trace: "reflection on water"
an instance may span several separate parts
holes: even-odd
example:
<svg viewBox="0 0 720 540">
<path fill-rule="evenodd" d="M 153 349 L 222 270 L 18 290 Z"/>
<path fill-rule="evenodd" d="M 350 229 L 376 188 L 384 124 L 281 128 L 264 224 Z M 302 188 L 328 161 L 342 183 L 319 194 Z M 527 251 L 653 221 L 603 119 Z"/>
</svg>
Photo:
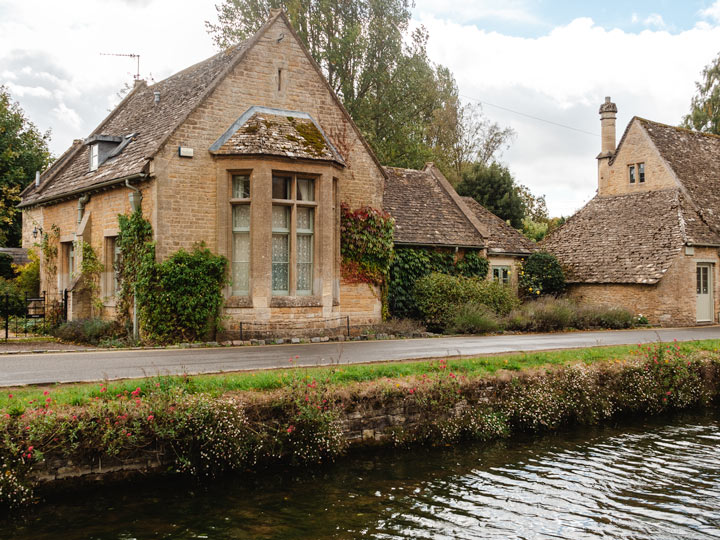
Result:
<svg viewBox="0 0 720 540">
<path fill-rule="evenodd" d="M 48 502 L 20 522 L 0 525 L 0 536 L 15 539 L 129 539 L 133 538 L 214 539 L 428 538 L 567 539 L 606 538 L 637 539 L 720 539 L 720 411 L 714 410 L 616 426 L 489 445 L 352 455 L 332 466 L 315 472 L 280 471 L 236 477 L 203 489 L 179 480 L 147 481 L 128 488 L 106 488 Z"/>
</svg>

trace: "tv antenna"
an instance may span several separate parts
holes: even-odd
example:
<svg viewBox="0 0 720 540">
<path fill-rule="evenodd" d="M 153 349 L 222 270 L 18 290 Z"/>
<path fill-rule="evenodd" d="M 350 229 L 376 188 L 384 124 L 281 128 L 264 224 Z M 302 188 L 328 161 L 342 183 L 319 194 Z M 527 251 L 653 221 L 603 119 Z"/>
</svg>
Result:
<svg viewBox="0 0 720 540">
<path fill-rule="evenodd" d="M 140 60 L 140 55 L 131 53 L 127 54 L 128 53 L 100 53 L 100 55 L 111 56 L 125 57 L 136 58 L 137 60 L 137 67 L 136 72 L 134 76 L 134 80 L 140 80 L 140 72 L 139 68 Z"/>
</svg>

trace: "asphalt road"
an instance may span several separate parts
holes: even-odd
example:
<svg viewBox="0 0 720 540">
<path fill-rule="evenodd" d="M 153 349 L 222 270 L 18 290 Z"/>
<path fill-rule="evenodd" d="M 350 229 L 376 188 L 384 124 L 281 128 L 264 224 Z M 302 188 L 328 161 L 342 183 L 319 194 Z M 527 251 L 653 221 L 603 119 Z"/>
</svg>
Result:
<svg viewBox="0 0 720 540">
<path fill-rule="evenodd" d="M 96 381 L 183 373 L 194 374 L 266 369 L 290 366 L 289 358 L 293 358 L 293 365 L 307 366 L 466 356 L 526 351 L 533 351 L 644 343 L 659 341 L 686 341 L 706 339 L 720 339 L 720 326 L 690 328 L 560 333 L 554 334 L 508 335 L 477 337 L 457 337 L 399 340 L 336 342 L 312 344 L 184 349 L 94 351 L 86 352 L 0 355 L 0 387 L 46 383 Z"/>
</svg>

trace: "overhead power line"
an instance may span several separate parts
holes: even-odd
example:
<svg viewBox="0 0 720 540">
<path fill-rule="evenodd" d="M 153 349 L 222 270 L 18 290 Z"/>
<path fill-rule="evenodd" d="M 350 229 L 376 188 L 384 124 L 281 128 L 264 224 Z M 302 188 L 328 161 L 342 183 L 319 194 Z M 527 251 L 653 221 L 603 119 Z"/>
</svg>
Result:
<svg viewBox="0 0 720 540">
<path fill-rule="evenodd" d="M 559 127 L 597 137 L 601 137 L 598 133 L 594 133 L 550 120 L 539 117 L 515 110 L 488 102 L 471 96 L 461 95 L 461 97 L 479 102 L 479 103 L 500 109 L 509 112 L 538 121 L 546 123 Z"/>
</svg>

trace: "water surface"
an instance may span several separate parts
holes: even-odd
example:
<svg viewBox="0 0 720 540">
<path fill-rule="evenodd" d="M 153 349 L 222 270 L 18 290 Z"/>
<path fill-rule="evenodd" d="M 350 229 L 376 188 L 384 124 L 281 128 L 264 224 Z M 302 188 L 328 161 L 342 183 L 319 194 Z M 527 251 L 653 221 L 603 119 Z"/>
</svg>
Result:
<svg viewBox="0 0 720 540">
<path fill-rule="evenodd" d="M 332 466 L 314 471 L 285 470 L 235 476 L 204 489 L 178 480 L 144 481 L 128 486 L 87 490 L 72 496 L 56 497 L 15 522 L 0 524 L 0 537 L 18 539 L 135 539 L 156 538 L 189 539 L 331 539 L 369 538 L 384 539 L 414 538 L 509 539 L 720 539 L 720 409 L 593 429 L 586 429 L 487 445 L 469 445 L 404 452 L 386 451 L 350 455 Z"/>
</svg>

